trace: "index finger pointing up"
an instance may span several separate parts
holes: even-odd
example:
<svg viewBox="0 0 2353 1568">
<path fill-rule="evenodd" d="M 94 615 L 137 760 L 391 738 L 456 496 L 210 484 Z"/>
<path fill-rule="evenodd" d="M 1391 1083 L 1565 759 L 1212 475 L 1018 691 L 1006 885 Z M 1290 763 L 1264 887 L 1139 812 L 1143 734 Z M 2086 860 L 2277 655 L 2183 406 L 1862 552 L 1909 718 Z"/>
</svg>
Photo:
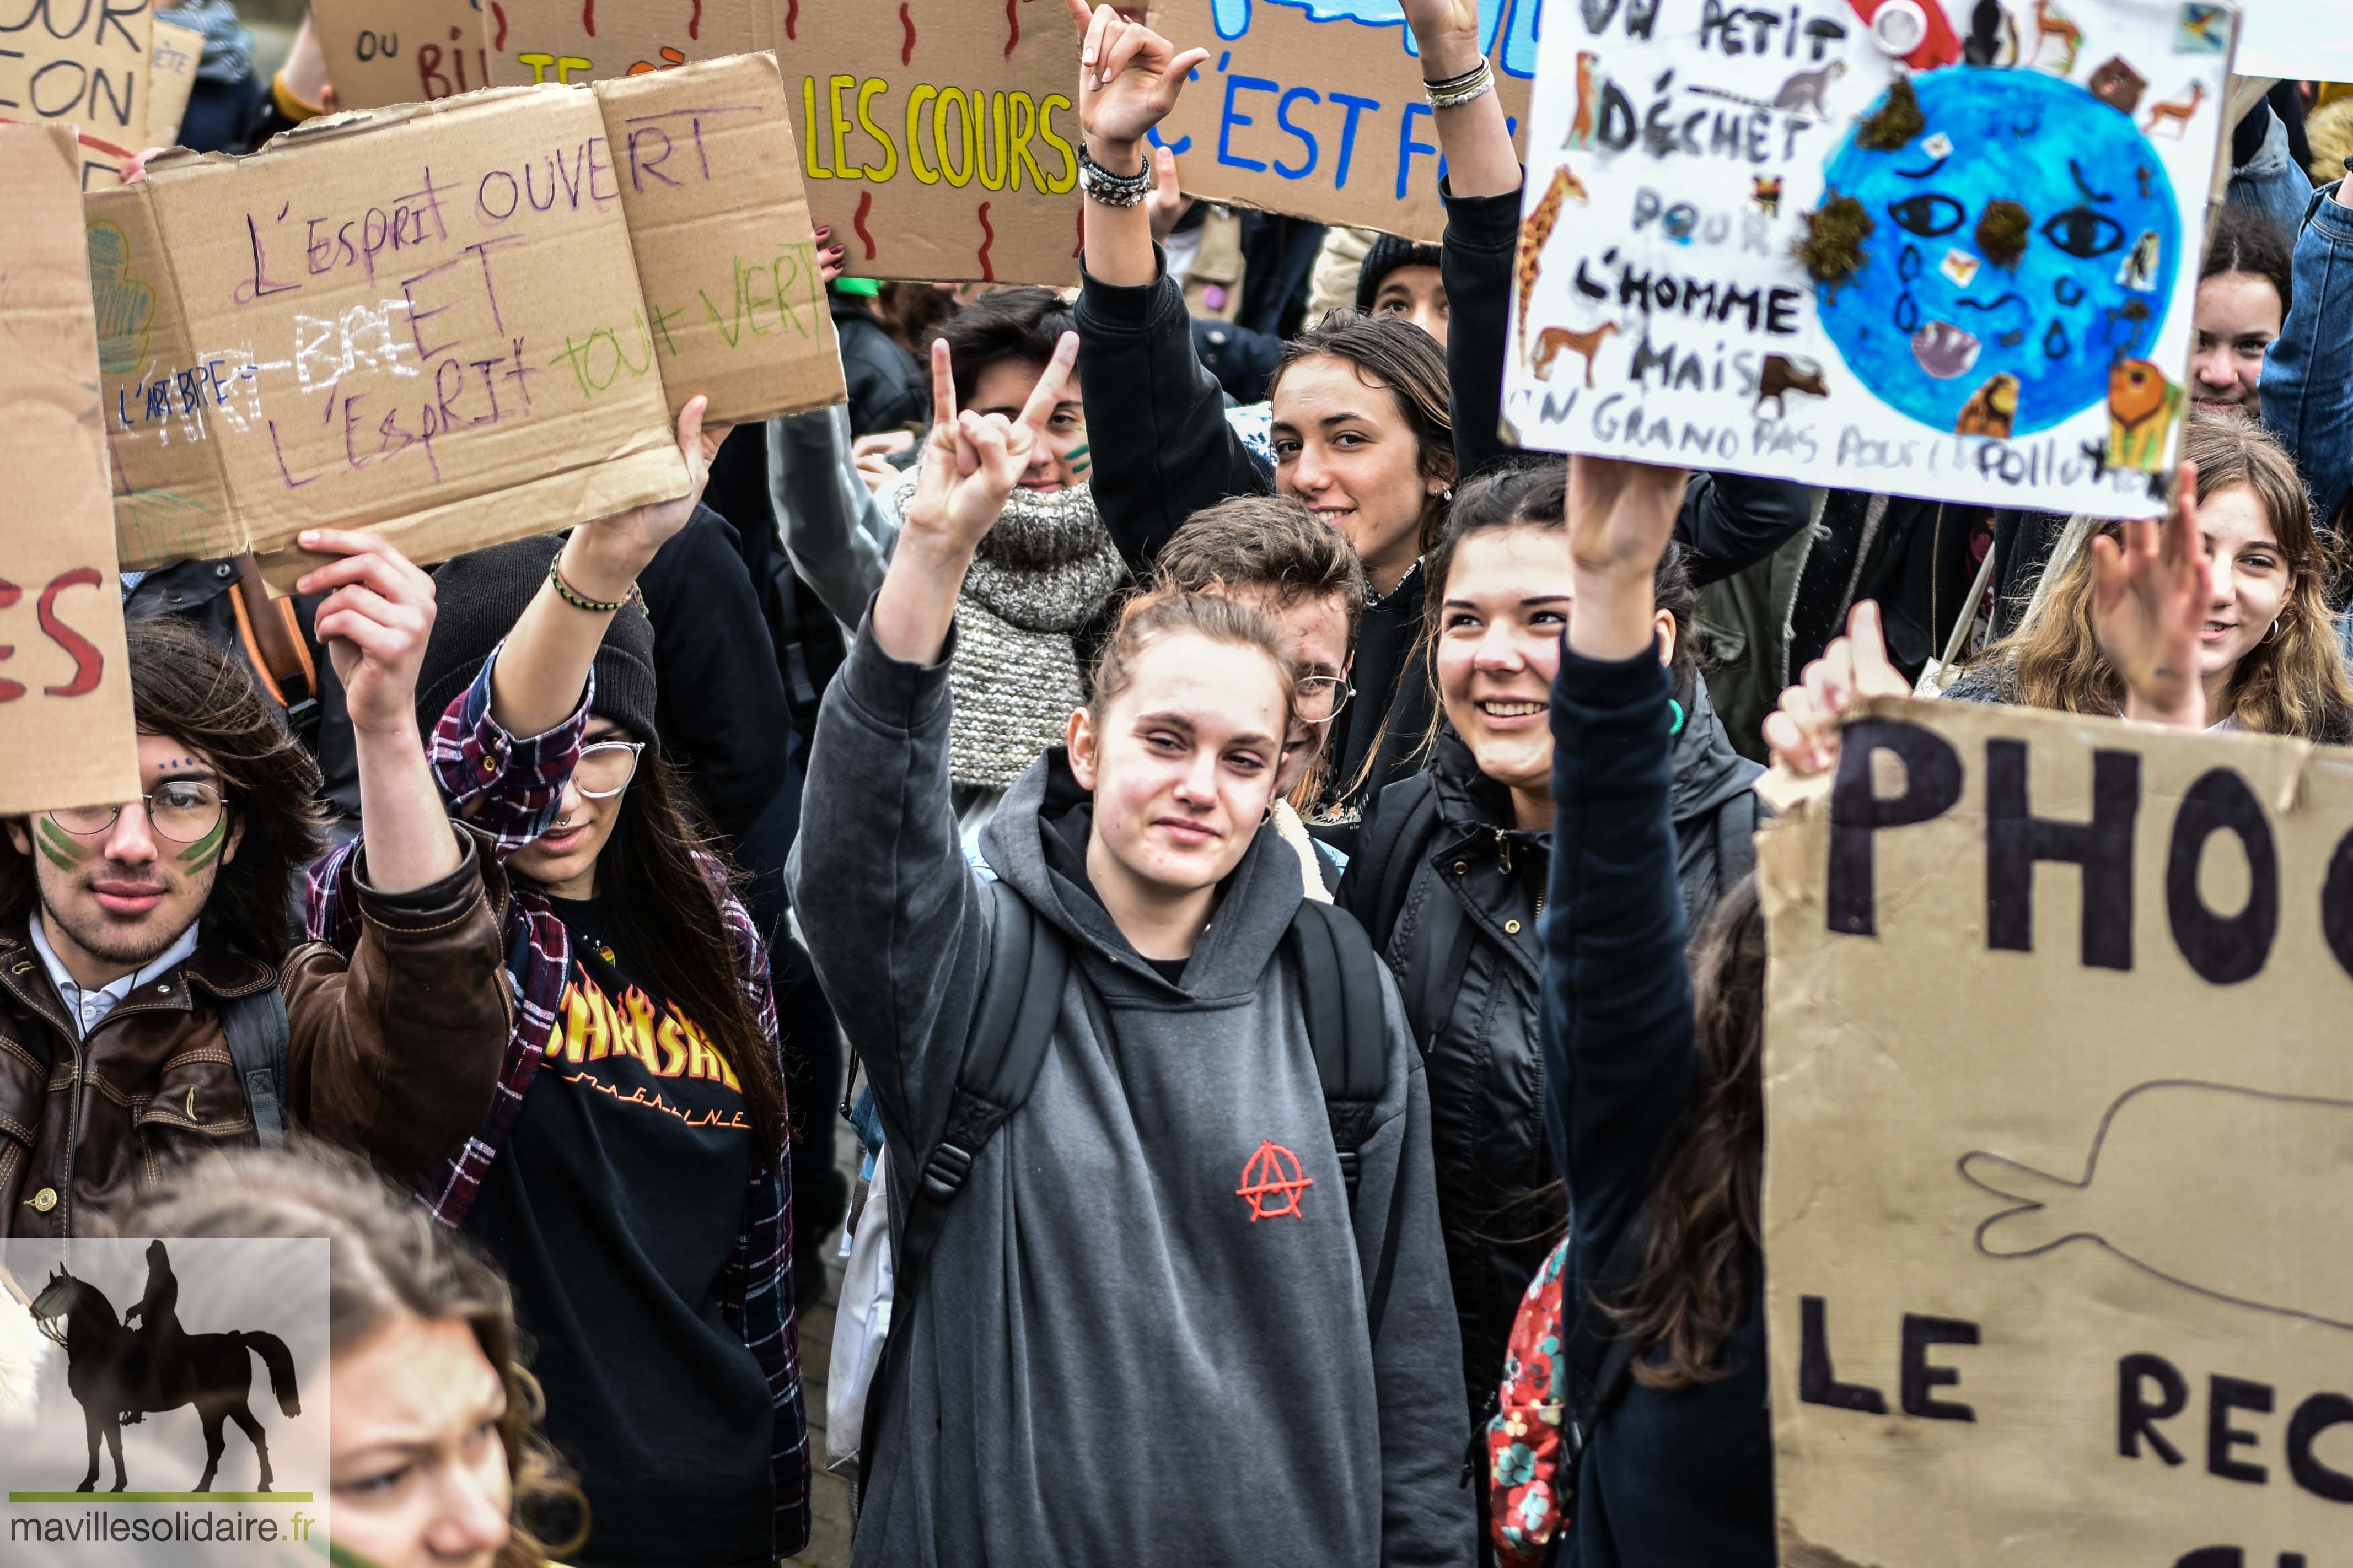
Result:
<svg viewBox="0 0 2353 1568">
<path fill-rule="evenodd" d="M 943 338 L 934 340 L 931 350 L 931 369 L 933 386 L 934 429 L 953 431 L 956 422 L 956 401 L 952 374 L 951 353 L 946 341 Z"/>
<path fill-rule="evenodd" d="M 1046 427 L 1053 410 L 1062 399 L 1070 373 L 1079 348 L 1079 337 L 1075 331 L 1064 331 L 1058 340 L 1052 357 L 1026 402 L 1019 416 L 1020 422 L 1040 431 Z"/>
</svg>

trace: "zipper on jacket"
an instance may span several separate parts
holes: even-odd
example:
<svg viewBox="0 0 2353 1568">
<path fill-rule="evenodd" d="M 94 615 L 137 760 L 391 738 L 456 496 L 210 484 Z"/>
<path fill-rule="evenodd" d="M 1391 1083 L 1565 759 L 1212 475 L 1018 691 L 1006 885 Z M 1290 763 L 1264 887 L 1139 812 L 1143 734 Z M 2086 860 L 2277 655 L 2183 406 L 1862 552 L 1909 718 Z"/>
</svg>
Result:
<svg viewBox="0 0 2353 1568">
<path fill-rule="evenodd" d="M 1498 827 L 1495 831 L 1499 868 L 1507 878 L 1512 872 L 1510 842 L 1506 830 Z"/>
</svg>

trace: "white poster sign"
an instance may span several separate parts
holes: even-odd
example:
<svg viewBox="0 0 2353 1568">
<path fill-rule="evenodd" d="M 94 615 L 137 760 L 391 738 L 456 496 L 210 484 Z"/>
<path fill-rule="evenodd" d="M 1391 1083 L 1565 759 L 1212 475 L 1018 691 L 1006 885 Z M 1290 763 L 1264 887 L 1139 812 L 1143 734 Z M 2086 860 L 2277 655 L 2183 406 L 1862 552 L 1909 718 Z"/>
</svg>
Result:
<svg viewBox="0 0 2353 1568">
<path fill-rule="evenodd" d="M 1523 445 L 1802 479 L 1842 488 L 2122 517 L 2158 512 L 2181 417 L 2205 201 L 2223 127 L 2235 9 L 2203 0 L 1804 0 L 1760 10 L 1701 0 L 1587 0 L 1556 7 L 1541 45 L 1504 407 L 1506 426 Z"/>
</svg>

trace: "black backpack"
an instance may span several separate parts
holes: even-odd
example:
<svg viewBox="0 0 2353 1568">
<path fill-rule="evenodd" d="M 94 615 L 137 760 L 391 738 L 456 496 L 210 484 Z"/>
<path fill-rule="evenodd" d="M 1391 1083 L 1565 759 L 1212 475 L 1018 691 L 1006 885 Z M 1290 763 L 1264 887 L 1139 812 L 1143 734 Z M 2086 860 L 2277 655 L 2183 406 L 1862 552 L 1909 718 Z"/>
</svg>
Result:
<svg viewBox="0 0 2353 1568">
<path fill-rule="evenodd" d="M 989 965 L 939 1142 L 927 1158 L 893 1239 L 893 1326 L 911 1323 L 931 1251 L 980 1152 L 1032 1090 L 1049 1048 L 1071 959 L 1065 942 L 1009 884 L 988 882 L 997 912 Z M 1387 1039 L 1379 960 L 1360 926 L 1345 912 L 1314 900 L 1303 900 L 1282 943 L 1300 977 L 1307 1027 L 1353 1216 L 1360 1178 L 1360 1151 L 1387 1084 Z M 859 1458 L 861 1496 L 882 1434 L 885 1414 L 903 1373 L 902 1333 L 889 1333 L 866 1403 Z M 1393 1190 L 1380 1259 L 1366 1300 L 1369 1338 L 1378 1340 L 1402 1218 L 1401 1182 Z"/>
</svg>

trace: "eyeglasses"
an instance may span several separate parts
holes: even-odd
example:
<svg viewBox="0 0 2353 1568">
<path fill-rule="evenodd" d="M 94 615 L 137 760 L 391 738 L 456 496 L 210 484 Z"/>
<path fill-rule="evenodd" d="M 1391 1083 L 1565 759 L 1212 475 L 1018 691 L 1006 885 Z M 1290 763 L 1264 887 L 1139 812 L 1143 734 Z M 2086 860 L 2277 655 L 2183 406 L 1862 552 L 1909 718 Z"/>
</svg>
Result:
<svg viewBox="0 0 2353 1568">
<path fill-rule="evenodd" d="M 1337 715 L 1353 693 L 1353 688 L 1343 676 L 1309 676 L 1298 679 L 1294 687 L 1294 704 L 1296 715 L 1302 721 L 1313 723 L 1326 722 Z"/>
<path fill-rule="evenodd" d="M 646 743 L 608 741 L 590 743 L 582 750 L 573 780 L 582 796 L 592 799 L 607 799 L 623 793 L 631 782 Z"/>
<path fill-rule="evenodd" d="M 219 825 L 227 804 L 223 792 L 215 784 L 193 780 L 167 781 L 139 798 L 157 836 L 185 845 L 201 840 Z M 105 833 L 115 824 L 122 808 L 120 805 L 60 808 L 48 812 L 49 818 L 65 831 L 83 837 Z"/>
</svg>

